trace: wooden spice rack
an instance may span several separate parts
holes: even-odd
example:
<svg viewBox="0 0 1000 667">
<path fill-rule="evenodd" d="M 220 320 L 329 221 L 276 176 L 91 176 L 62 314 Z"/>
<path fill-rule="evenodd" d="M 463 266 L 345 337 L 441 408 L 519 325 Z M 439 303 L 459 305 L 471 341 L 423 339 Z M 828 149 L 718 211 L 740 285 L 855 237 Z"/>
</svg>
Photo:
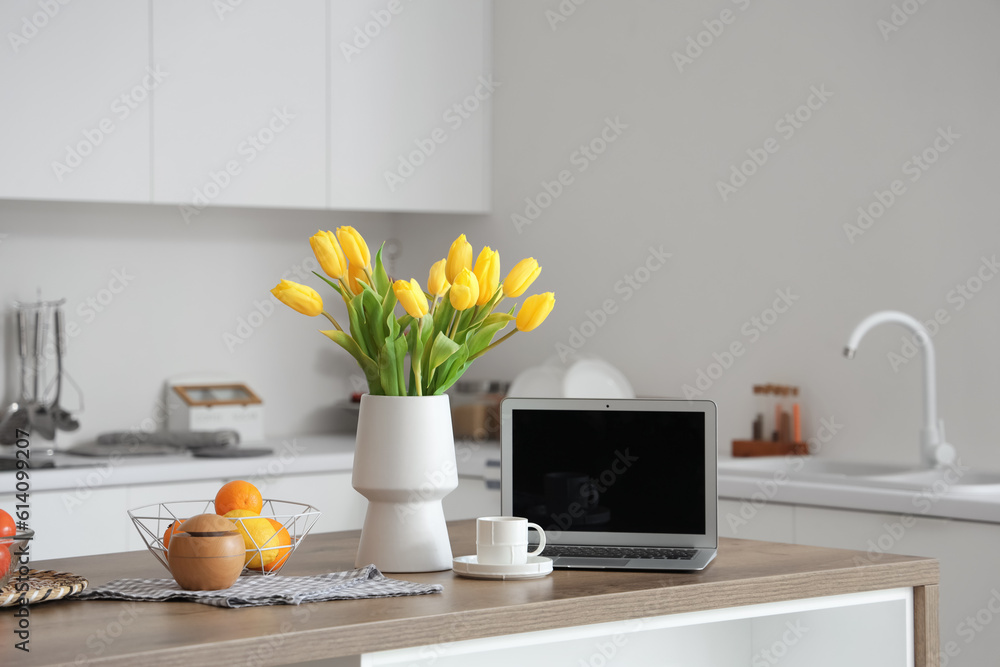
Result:
<svg viewBox="0 0 1000 667">
<path fill-rule="evenodd" d="M 768 456 L 793 455 L 809 455 L 809 448 L 807 443 L 797 442 L 782 442 L 758 440 L 732 440 L 732 456 L 737 457 Z"/>
</svg>

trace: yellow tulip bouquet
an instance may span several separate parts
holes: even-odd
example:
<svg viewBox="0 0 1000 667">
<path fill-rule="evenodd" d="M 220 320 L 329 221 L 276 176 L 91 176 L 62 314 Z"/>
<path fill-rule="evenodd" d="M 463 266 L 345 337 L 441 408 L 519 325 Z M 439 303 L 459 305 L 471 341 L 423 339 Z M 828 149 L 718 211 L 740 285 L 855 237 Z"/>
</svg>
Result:
<svg viewBox="0 0 1000 667">
<path fill-rule="evenodd" d="M 338 293 L 346 305 L 349 323 L 347 332 L 324 308 L 321 296 L 311 287 L 283 279 L 271 292 L 282 302 L 306 316 L 324 315 L 335 327 L 322 332 L 352 355 L 366 376 L 370 394 L 402 396 L 440 395 L 459 379 L 474 361 L 518 331 L 532 331 L 544 321 L 556 303 L 552 292 L 528 296 L 515 316 L 516 305 L 506 312 L 497 311 L 497 306 L 506 298 L 519 298 L 542 271 L 533 257 L 516 264 L 501 283 L 499 253 L 486 246 L 472 265 L 473 248 L 462 234 L 453 242 L 447 256 L 431 265 L 426 292 L 415 279 L 391 281 L 383 265 L 381 246 L 373 262 L 365 239 L 352 227 L 344 226 L 333 232 L 320 230 L 309 239 L 311 247 L 326 276 L 313 272 Z M 494 342 L 493 338 L 513 320 L 515 328 Z M 397 317 L 396 304 L 406 312 Z"/>
</svg>

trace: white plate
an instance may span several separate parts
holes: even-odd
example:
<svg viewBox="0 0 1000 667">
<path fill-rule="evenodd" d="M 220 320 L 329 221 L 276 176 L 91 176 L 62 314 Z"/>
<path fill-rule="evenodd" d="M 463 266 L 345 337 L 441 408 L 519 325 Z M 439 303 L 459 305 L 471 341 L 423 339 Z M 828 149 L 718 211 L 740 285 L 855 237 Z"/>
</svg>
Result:
<svg viewBox="0 0 1000 667">
<path fill-rule="evenodd" d="M 563 379 L 563 395 L 569 398 L 634 398 L 635 394 L 631 385 L 623 374 L 616 368 L 607 362 L 596 358 L 579 359 L 572 364 L 566 372 Z"/>
<path fill-rule="evenodd" d="M 528 556 L 527 563 L 515 565 L 479 564 L 476 555 L 457 557 L 453 559 L 453 570 L 458 574 L 466 577 L 482 579 L 497 579 L 501 580 L 537 578 L 545 576 L 552 572 L 552 559 L 542 556 Z"/>
</svg>

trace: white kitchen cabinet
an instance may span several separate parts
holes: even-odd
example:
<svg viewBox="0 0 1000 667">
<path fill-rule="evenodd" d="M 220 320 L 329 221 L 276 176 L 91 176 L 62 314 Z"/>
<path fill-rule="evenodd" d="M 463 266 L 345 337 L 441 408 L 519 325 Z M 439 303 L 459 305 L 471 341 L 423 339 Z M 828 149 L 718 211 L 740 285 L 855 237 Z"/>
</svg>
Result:
<svg viewBox="0 0 1000 667">
<path fill-rule="evenodd" d="M 489 210 L 489 157 L 491 100 L 498 86 L 491 73 L 491 4 L 484 0 L 388 0 L 367 0 L 359 2 L 331 1 L 329 21 L 330 45 L 330 114 L 329 123 L 331 207 L 336 208 L 421 211 L 480 212 Z"/>
<path fill-rule="evenodd" d="M 326 206 L 326 60 L 325 0 L 288 0 L 278 3 L 211 3 L 200 0 L 153 0 L 153 62 L 170 75 L 154 98 L 153 151 L 153 201 L 181 204 L 185 220 L 191 223 L 207 205 L 322 208 Z"/>
<path fill-rule="evenodd" d="M 728 537 L 787 543 L 795 543 L 795 510 L 794 506 L 771 503 L 756 503 L 749 501 L 719 498 L 719 534 L 723 537 Z"/>
<path fill-rule="evenodd" d="M 0 109 L 0 197 L 25 199 L 138 202 L 150 202 L 150 97 L 164 83 L 162 75 L 149 67 L 149 4 L 132 0 L 92 0 L 75 4 L 62 1 L 6 0 L 0 4 L 0 19 L 6 48 L 0 50 L 0 89 L 5 97 Z"/>
<path fill-rule="evenodd" d="M 360 529 L 362 525 L 367 507 L 367 500 L 353 489 L 351 484 L 352 472 L 348 470 L 340 472 L 328 472 L 313 474 L 299 474 L 276 476 L 265 475 L 245 478 L 255 484 L 265 498 L 309 504 L 318 509 L 321 513 L 311 532 L 325 532 Z"/>
<path fill-rule="evenodd" d="M 869 562 L 878 563 L 885 553 L 913 555 L 937 558 L 941 563 L 940 635 L 942 667 L 974 667 L 995 664 L 1000 647 L 1000 525 L 907 515 L 865 512 L 797 506 L 795 510 L 796 543 L 863 550 Z"/>
<path fill-rule="evenodd" d="M 30 510 L 29 527 L 36 533 L 30 547 L 30 560 L 36 560 L 124 551 L 129 549 L 129 530 L 134 531 L 125 511 L 127 504 L 127 490 L 123 487 L 89 487 L 85 483 L 72 490 L 33 491 L 29 494 Z M 12 494 L 0 495 L 0 507 L 12 508 L 16 502 Z"/>
<path fill-rule="evenodd" d="M 478 518 L 484 516 L 495 516 L 501 514 L 500 495 L 499 489 L 493 489 L 487 488 L 485 480 L 478 477 L 460 477 L 458 487 L 442 500 L 447 521 Z"/>
</svg>

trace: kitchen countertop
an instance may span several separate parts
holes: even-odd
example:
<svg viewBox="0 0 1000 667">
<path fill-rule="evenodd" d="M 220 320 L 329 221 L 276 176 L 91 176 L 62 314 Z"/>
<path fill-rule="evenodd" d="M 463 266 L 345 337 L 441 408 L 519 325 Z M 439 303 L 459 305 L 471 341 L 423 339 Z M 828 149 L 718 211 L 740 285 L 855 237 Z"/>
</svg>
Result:
<svg viewBox="0 0 1000 667">
<path fill-rule="evenodd" d="M 1000 486 L 963 489 L 957 486 L 927 484 L 908 489 L 865 479 L 819 479 L 786 471 L 784 475 L 767 470 L 751 471 L 738 468 L 739 459 L 719 458 L 718 497 L 740 500 L 754 504 L 769 503 L 800 505 L 945 518 L 990 523 L 1000 523 Z"/>
<path fill-rule="evenodd" d="M 937 654 L 937 600 L 938 564 L 936 560 L 886 554 L 877 564 L 868 563 L 854 551 L 723 538 L 717 559 L 704 571 L 695 573 L 559 570 L 541 579 L 507 582 L 468 580 L 447 572 L 389 575 L 404 580 L 442 584 L 442 594 L 239 609 L 226 609 L 185 602 L 143 603 L 61 600 L 30 606 L 30 653 L 15 651 L 13 635 L 7 631 L 0 647 L 0 664 L 35 665 L 69 664 L 138 665 L 278 664 L 548 629 L 791 600 L 906 587 L 914 587 L 917 664 Z M 87 578 L 92 588 L 119 577 L 164 577 L 163 567 L 144 551 L 36 562 L 31 567 L 73 572 Z M 352 569 L 359 531 L 311 535 L 295 553 L 281 574 L 298 575 Z M 449 524 L 455 554 L 475 553 L 475 522 L 465 521 Z"/>
<path fill-rule="evenodd" d="M 76 489 L 90 476 L 98 475 L 105 487 L 209 479 L 248 477 L 265 473 L 287 475 L 326 472 L 342 472 L 352 470 L 355 445 L 355 434 L 297 436 L 269 440 L 263 443 L 247 443 L 247 447 L 264 447 L 274 449 L 271 455 L 255 457 L 213 458 L 194 457 L 189 454 L 170 455 L 122 456 L 112 458 L 88 457 L 56 453 L 56 468 L 31 468 L 31 492 Z M 482 477 L 487 458 L 499 458 L 499 444 L 494 442 L 470 442 L 458 440 L 456 444 L 456 456 L 459 475 Z M 0 492 L 15 489 L 15 471 L 0 471 Z M 11 450 L 4 455 L 14 454 Z"/>
</svg>

